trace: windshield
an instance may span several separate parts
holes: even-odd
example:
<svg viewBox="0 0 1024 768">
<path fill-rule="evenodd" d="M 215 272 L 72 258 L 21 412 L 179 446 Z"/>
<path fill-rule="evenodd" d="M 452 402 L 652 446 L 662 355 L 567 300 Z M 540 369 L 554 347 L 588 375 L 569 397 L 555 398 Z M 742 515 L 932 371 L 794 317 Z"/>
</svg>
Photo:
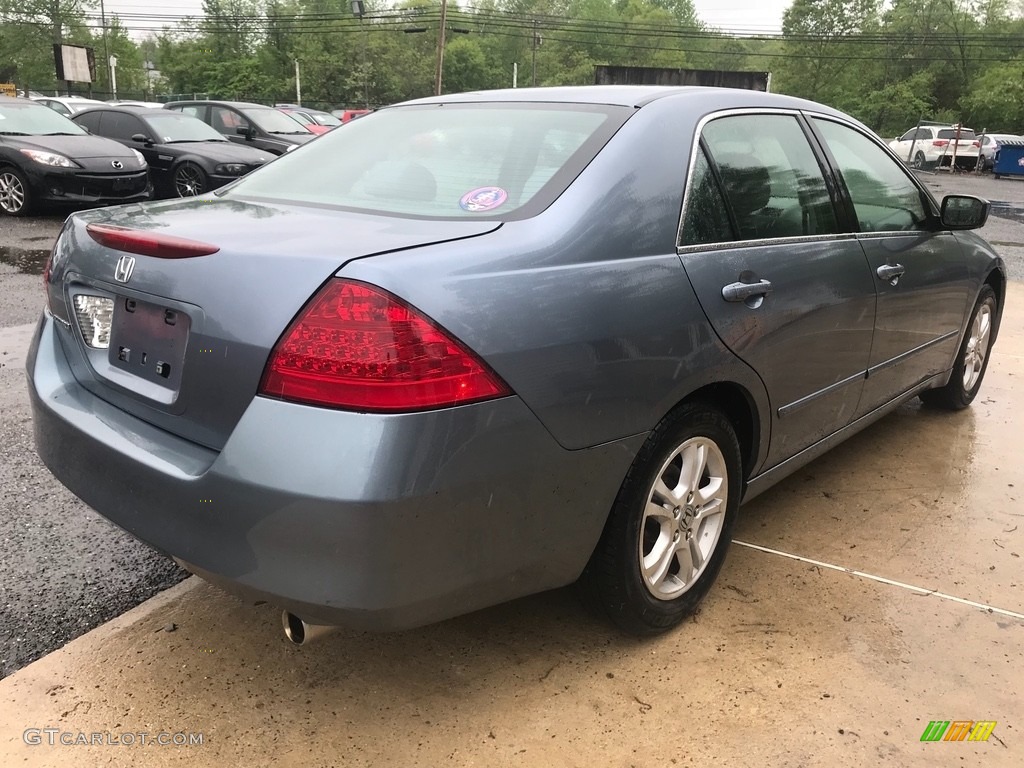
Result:
<svg viewBox="0 0 1024 768">
<path fill-rule="evenodd" d="M 957 129 L 939 129 L 938 131 L 937 138 L 950 140 L 958 138 Z M 959 129 L 959 140 L 964 141 L 972 141 L 976 139 L 976 135 L 974 131 L 970 129 Z"/>
<path fill-rule="evenodd" d="M 332 131 L 293 154 L 287 154 L 232 186 L 223 196 L 255 198 L 332 206 L 353 210 L 428 218 L 526 218 L 546 208 L 573 180 L 632 111 L 621 107 L 566 104 L 479 103 L 411 106 L 386 109 L 355 122 L 341 131 Z"/>
<path fill-rule="evenodd" d="M 228 141 L 220 133 L 199 119 L 188 115 L 167 111 L 152 115 L 140 115 L 162 143 L 169 143 L 180 141 Z"/>
<path fill-rule="evenodd" d="M 62 134 L 83 135 L 87 132 L 67 118 L 45 106 L 31 103 L 18 103 L 4 102 L 0 107 L 0 134 L 22 134 L 33 135 Z"/>
<path fill-rule="evenodd" d="M 341 125 L 341 121 L 332 115 L 325 113 L 311 113 L 312 118 L 320 125 L 329 126 L 336 126 Z"/>
<path fill-rule="evenodd" d="M 294 134 L 306 134 L 310 133 L 298 121 L 276 109 L 267 108 L 265 109 L 248 109 L 242 110 L 245 116 L 262 129 L 269 133 Z"/>
<path fill-rule="evenodd" d="M 314 121 L 309 117 L 303 113 L 295 112 L 285 112 L 288 116 L 296 120 L 305 126 L 306 125 L 313 124 Z"/>
</svg>

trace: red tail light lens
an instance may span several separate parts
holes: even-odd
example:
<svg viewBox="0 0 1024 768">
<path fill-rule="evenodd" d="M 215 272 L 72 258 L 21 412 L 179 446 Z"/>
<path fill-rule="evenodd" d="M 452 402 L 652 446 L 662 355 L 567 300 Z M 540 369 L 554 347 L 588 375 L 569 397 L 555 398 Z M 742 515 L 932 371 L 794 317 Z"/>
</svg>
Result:
<svg viewBox="0 0 1024 768">
<path fill-rule="evenodd" d="M 85 229 L 95 241 L 111 249 L 160 258 L 189 258 L 213 254 L 219 251 L 219 247 L 205 243 L 146 230 L 136 230 L 112 225 L 98 224 L 88 224 Z"/>
<path fill-rule="evenodd" d="M 972 144 L 973 147 L 980 147 L 981 145 L 979 141 L 973 141 Z"/>
<path fill-rule="evenodd" d="M 378 287 L 335 278 L 322 289 L 287 330 L 271 354 L 260 385 L 260 394 L 298 402 L 354 410 L 384 412 L 404 412 L 446 407 L 510 395 L 508 387 L 471 352 L 413 308 Z"/>
<path fill-rule="evenodd" d="M 946 147 L 949 143 L 949 141 L 944 139 L 937 139 L 932 141 L 932 145 L 938 147 Z"/>
</svg>

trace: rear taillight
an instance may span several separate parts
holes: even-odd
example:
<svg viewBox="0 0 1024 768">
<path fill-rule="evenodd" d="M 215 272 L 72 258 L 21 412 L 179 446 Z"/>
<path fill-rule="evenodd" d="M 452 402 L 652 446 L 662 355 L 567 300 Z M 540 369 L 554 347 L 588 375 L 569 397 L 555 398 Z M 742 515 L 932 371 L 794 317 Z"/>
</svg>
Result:
<svg viewBox="0 0 1024 768">
<path fill-rule="evenodd" d="M 88 224 L 85 229 L 95 241 L 111 249 L 160 258 L 187 258 L 208 255 L 218 252 L 220 247 L 201 242 L 146 230 L 138 230 L 106 224 Z"/>
<path fill-rule="evenodd" d="M 946 147 L 949 143 L 949 141 L 944 139 L 937 139 L 932 141 L 932 145 L 936 147 Z"/>
<path fill-rule="evenodd" d="M 510 395 L 509 388 L 468 349 L 413 308 L 383 290 L 366 284 L 334 278 L 316 295 L 282 336 L 271 354 L 259 388 L 260 394 L 299 402 L 360 411 L 403 412 L 446 407 Z"/>
<path fill-rule="evenodd" d="M 979 141 L 973 141 L 972 144 L 973 147 L 980 147 L 981 145 Z"/>
</svg>

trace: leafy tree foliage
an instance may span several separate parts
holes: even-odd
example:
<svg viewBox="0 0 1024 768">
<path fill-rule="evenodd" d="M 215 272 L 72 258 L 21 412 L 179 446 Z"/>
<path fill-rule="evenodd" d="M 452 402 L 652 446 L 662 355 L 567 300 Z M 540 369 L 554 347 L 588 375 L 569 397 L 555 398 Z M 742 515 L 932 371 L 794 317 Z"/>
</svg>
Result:
<svg viewBox="0 0 1024 768">
<path fill-rule="evenodd" d="M 444 92 L 512 86 L 516 67 L 519 86 L 592 83 L 597 64 L 761 71 L 772 71 L 772 89 L 826 103 L 851 113 L 884 135 L 899 134 L 922 118 L 963 122 L 977 129 L 1024 132 L 1024 3 L 1016 0 L 794 0 L 784 15 L 781 34 L 738 35 L 704 25 L 688 0 L 448 0 L 443 85 Z M 93 45 L 98 66 L 93 90 L 103 98 L 109 90 L 102 45 L 117 57 L 118 95 L 138 98 L 188 94 L 269 102 L 295 100 L 297 61 L 303 102 L 322 107 L 371 107 L 433 93 L 440 26 L 440 0 L 364 0 L 365 15 L 354 17 L 350 0 L 204 0 L 202 16 L 174 23 L 147 39 L 116 18 L 107 18 L 105 41 L 95 0 L 0 0 L 0 80 L 45 91 L 64 90 L 53 78 L 52 42 Z M 154 87 L 146 63 L 162 74 Z"/>
</svg>

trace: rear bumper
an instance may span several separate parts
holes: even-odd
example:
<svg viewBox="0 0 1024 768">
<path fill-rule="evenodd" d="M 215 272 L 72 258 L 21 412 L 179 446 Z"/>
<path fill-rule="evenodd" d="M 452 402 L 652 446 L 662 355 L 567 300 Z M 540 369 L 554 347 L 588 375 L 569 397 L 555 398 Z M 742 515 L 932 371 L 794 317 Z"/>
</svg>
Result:
<svg viewBox="0 0 1024 768">
<path fill-rule="evenodd" d="M 36 330 L 27 365 L 37 452 L 57 478 L 91 507 L 138 538 L 175 557 L 212 581 L 237 592 L 260 595 L 314 623 L 334 623 L 364 629 L 398 629 L 421 625 L 575 581 L 592 552 L 620 484 L 644 436 L 579 451 L 563 450 L 517 397 L 426 413 L 392 416 L 331 411 L 255 397 L 220 453 L 178 438 L 116 408 L 82 388 L 71 375 L 53 319 L 44 317 Z"/>
</svg>

